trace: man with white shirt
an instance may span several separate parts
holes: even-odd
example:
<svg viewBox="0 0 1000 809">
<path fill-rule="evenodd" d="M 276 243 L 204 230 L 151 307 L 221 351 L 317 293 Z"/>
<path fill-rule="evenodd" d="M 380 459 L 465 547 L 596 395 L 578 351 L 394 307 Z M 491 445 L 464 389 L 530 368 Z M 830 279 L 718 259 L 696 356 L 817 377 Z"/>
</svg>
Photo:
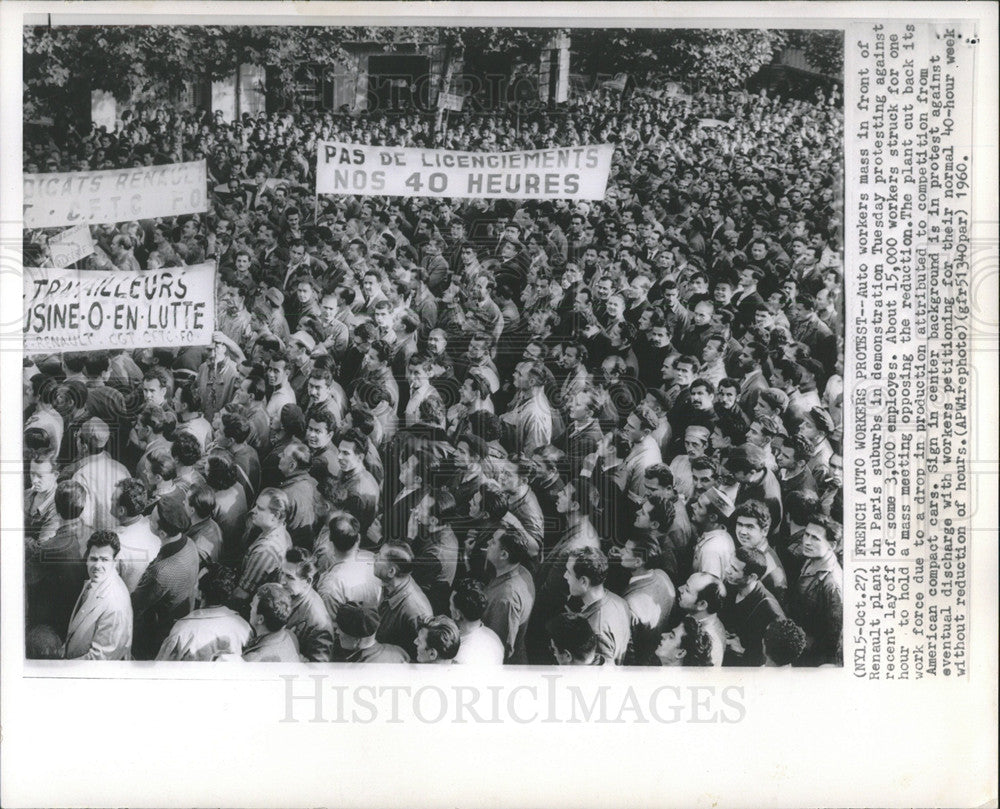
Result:
<svg viewBox="0 0 1000 809">
<path fill-rule="evenodd" d="M 129 478 L 119 482 L 113 491 L 112 512 L 117 521 L 115 532 L 119 539 L 120 549 L 116 556 L 116 566 L 121 577 L 130 592 L 134 591 L 146 568 L 160 552 L 161 542 L 153 531 L 148 513 L 152 504 L 145 485 L 137 479 Z"/>
<path fill-rule="evenodd" d="M 615 477 L 620 488 L 635 502 L 639 502 L 646 496 L 645 469 L 662 462 L 660 447 L 652 433 L 659 425 L 659 420 L 654 411 L 645 405 L 641 405 L 629 415 L 625 424 L 625 434 L 632 447 Z"/>
<path fill-rule="evenodd" d="M 288 379 L 288 364 L 286 359 L 280 355 L 271 358 L 266 369 L 266 378 L 270 393 L 266 407 L 267 413 L 273 428 L 279 424 L 281 411 L 285 404 L 295 404 L 297 399 Z"/>
<path fill-rule="evenodd" d="M 499 666 L 503 664 L 505 650 L 503 643 L 494 631 L 488 627 L 484 626 L 481 619 L 486 609 L 487 601 L 482 584 L 470 577 L 456 581 L 450 600 L 450 615 L 458 626 L 461 637 L 459 650 L 454 660 L 455 664 Z"/>
<path fill-rule="evenodd" d="M 211 441 L 213 432 L 211 424 L 202 414 L 202 403 L 199 389 L 195 383 L 179 385 L 174 392 L 174 410 L 177 416 L 176 432 L 189 432 L 197 438 L 203 453 Z"/>
<path fill-rule="evenodd" d="M 330 548 L 329 567 L 318 580 L 316 588 L 332 618 L 336 620 L 340 606 L 349 600 L 377 610 L 383 587 L 374 572 L 375 556 L 369 551 L 360 550 L 360 525 L 356 517 L 343 511 L 335 511 L 330 517 L 327 528 Z"/>
<path fill-rule="evenodd" d="M 541 361 L 531 363 L 523 362 L 518 365 L 514 374 L 514 384 L 519 393 L 511 407 L 501 418 L 509 427 L 510 446 L 521 453 L 529 454 L 540 447 L 548 445 L 552 441 L 553 429 L 552 408 L 545 391 L 553 381 L 552 374 Z"/>
<path fill-rule="evenodd" d="M 702 366 L 699 372 L 699 377 L 710 382 L 716 387 L 727 375 L 724 362 L 725 358 L 725 341 L 722 336 L 714 334 L 706 338 L 701 354 Z"/>
<path fill-rule="evenodd" d="M 688 508 L 692 524 L 698 533 L 693 556 L 693 571 L 711 574 L 721 581 L 735 551 L 735 544 L 725 525 L 735 508 L 731 499 L 718 488 L 713 487 L 689 503 Z"/>
</svg>

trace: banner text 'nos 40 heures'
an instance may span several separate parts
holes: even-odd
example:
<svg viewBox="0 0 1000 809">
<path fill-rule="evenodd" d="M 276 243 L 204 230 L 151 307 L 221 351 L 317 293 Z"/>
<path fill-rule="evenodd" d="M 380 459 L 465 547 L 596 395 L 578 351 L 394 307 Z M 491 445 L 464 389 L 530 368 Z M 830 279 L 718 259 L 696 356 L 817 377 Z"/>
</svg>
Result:
<svg viewBox="0 0 1000 809">
<path fill-rule="evenodd" d="M 516 152 L 475 153 L 433 149 L 383 147 L 320 141 L 317 155 L 317 193 L 371 196 L 428 197 L 556 200 L 600 200 L 604 198 L 614 147 L 608 144 Z"/>
</svg>

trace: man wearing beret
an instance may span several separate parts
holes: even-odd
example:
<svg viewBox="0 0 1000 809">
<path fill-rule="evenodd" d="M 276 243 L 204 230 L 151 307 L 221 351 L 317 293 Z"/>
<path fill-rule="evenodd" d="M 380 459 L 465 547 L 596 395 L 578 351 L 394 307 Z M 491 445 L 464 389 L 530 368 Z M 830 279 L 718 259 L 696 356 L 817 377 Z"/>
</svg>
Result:
<svg viewBox="0 0 1000 809">
<path fill-rule="evenodd" d="M 410 656 L 399 646 L 378 642 L 375 637 L 380 625 L 378 611 L 373 607 L 357 601 L 347 601 L 339 606 L 335 622 L 336 647 L 333 658 L 335 662 L 359 663 L 411 663 Z"/>
<path fill-rule="evenodd" d="M 161 542 L 160 552 L 143 573 L 131 597 L 135 622 L 135 638 L 132 651 L 136 659 L 150 660 L 155 658 L 163 642 L 176 621 L 184 617 L 193 609 L 197 592 L 200 557 L 196 546 L 186 534 L 192 523 L 185 499 L 178 493 L 171 493 L 160 498 L 153 512 L 151 526 Z"/>
</svg>

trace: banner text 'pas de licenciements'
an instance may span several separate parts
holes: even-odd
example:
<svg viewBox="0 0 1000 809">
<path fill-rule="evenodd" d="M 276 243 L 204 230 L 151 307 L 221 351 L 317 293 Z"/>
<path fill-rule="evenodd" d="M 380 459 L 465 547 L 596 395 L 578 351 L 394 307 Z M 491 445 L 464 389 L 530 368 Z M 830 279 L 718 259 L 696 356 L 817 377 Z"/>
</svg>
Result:
<svg viewBox="0 0 1000 809">
<path fill-rule="evenodd" d="M 192 162 L 111 170 L 36 174 L 25 174 L 23 182 L 24 227 L 34 228 L 111 223 L 137 219 L 150 219 L 204 211 L 208 209 L 206 163 L 201 160 Z"/>
<path fill-rule="evenodd" d="M 215 326 L 214 286 L 215 266 L 211 263 L 147 272 L 114 271 L 110 272 L 24 267 L 24 349 L 25 353 L 210 344 Z"/>
<path fill-rule="evenodd" d="M 555 200 L 603 200 L 615 147 L 609 144 L 557 148 L 518 152 L 464 152 L 434 149 L 385 147 L 322 141 L 318 144 L 317 165 L 317 193 L 368 196 L 431 197 Z"/>
</svg>

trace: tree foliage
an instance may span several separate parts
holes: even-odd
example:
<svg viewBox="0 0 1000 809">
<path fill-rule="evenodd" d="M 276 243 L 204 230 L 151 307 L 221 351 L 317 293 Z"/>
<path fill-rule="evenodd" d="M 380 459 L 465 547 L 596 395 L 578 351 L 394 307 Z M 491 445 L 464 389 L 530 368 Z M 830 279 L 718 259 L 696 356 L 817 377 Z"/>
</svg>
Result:
<svg viewBox="0 0 1000 809">
<path fill-rule="evenodd" d="M 782 32 L 786 40 L 787 47 L 801 49 L 807 61 L 819 72 L 832 77 L 842 77 L 844 63 L 844 38 L 842 30 L 806 30 L 796 29 Z"/>
<path fill-rule="evenodd" d="M 70 26 L 25 28 L 24 35 L 25 108 L 27 116 L 80 103 L 92 89 L 107 90 L 120 99 L 171 98 L 190 80 L 222 78 L 244 63 L 269 66 L 273 80 L 289 88 L 304 70 L 329 68 L 347 61 L 351 43 L 373 43 L 388 50 L 400 46 L 440 46 L 450 60 L 463 56 L 468 69 L 486 54 L 505 54 L 513 68 L 534 69 L 541 49 L 558 30 L 549 28 L 445 27 L 428 26 L 355 28 L 295 26 Z M 839 32 L 736 29 L 578 29 L 572 29 L 573 72 L 595 75 L 629 72 L 640 82 L 652 79 L 675 80 L 693 89 L 700 87 L 740 87 L 787 44 L 802 48 L 817 69 L 838 73 L 842 68 L 842 41 Z"/>
<path fill-rule="evenodd" d="M 691 89 L 705 87 L 740 87 L 763 66 L 771 62 L 775 53 L 785 42 L 780 31 L 759 29 L 578 29 L 573 31 L 574 69 L 594 75 L 628 72 L 639 82 L 650 80 L 678 81 Z"/>
</svg>

